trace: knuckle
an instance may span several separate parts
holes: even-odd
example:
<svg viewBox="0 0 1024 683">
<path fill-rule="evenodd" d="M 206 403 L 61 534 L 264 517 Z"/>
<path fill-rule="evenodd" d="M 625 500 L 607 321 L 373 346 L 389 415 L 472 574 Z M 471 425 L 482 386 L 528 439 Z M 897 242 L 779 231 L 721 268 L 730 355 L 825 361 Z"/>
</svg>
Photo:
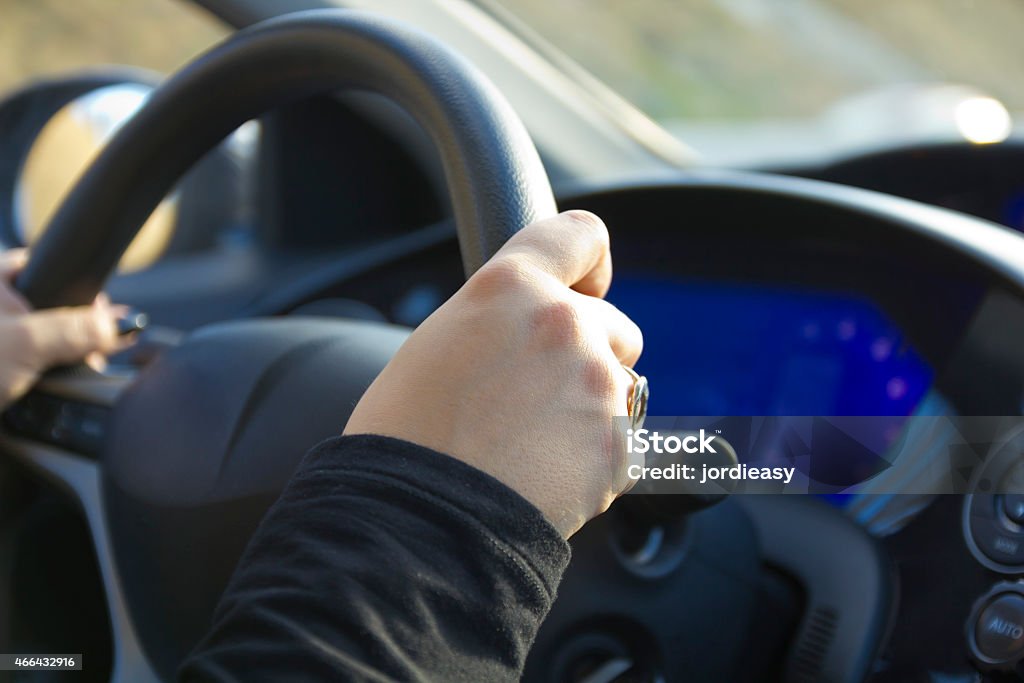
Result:
<svg viewBox="0 0 1024 683">
<path fill-rule="evenodd" d="M 581 209 L 573 209 L 565 212 L 564 215 L 568 218 L 574 221 L 594 228 L 605 229 L 604 222 L 595 214 L 589 211 Z"/>
<path fill-rule="evenodd" d="M 576 209 L 565 212 L 565 216 L 580 226 L 586 229 L 593 238 L 606 246 L 609 242 L 609 235 L 607 227 L 602 219 L 592 212 L 578 209 Z"/>
<path fill-rule="evenodd" d="M 541 340 L 544 345 L 571 348 L 579 345 L 583 337 L 583 330 L 579 312 L 571 302 L 561 299 L 542 303 L 532 312 L 531 328 L 535 336 Z"/>
<path fill-rule="evenodd" d="M 530 266 L 524 259 L 513 255 L 494 258 L 479 269 L 470 279 L 467 283 L 470 293 L 488 298 L 493 296 L 511 291 L 520 291 L 523 287 L 528 285 L 535 279 Z"/>
<path fill-rule="evenodd" d="M 581 370 L 581 379 L 585 388 L 591 395 L 603 398 L 613 397 L 618 385 L 616 377 L 617 365 L 613 366 L 603 358 L 595 354 L 589 354 L 584 358 Z"/>
</svg>

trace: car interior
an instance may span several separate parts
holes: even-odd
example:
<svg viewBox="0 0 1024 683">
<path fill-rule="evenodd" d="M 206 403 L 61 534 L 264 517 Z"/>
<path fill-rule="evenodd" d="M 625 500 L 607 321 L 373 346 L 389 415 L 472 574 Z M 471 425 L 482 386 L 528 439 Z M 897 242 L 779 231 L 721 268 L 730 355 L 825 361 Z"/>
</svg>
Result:
<svg viewBox="0 0 1024 683">
<path fill-rule="evenodd" d="M 918 419 L 1000 418 L 1006 438 L 965 436 L 956 492 L 891 474 L 875 489 L 841 477 L 807 495 L 655 496 L 643 506 L 626 496 L 572 537 L 573 559 L 527 661 L 523 681 L 553 683 L 1002 681 L 1024 676 L 1024 631 L 1001 639 L 984 628 L 994 610 L 1024 625 L 1024 521 L 1010 493 L 990 484 L 1020 475 L 1024 387 L 1024 139 L 913 141 L 789 161 L 717 166 L 518 20 L 498 2 L 462 0 L 196 0 L 195 7 L 225 38 L 172 75 L 125 62 L 34 78 L 0 98 L 0 246 L 33 246 L 18 288 L 38 307 L 85 303 L 102 289 L 149 318 L 136 346 L 110 359 L 106 371 L 61 367 L 3 414 L 0 449 L 0 652 L 81 652 L 87 664 L 74 681 L 167 681 L 207 628 L 214 607 L 250 535 L 308 448 L 340 431 L 355 402 L 405 338 L 521 225 L 557 209 L 585 208 L 602 217 L 611 233 L 616 278 L 608 298 L 644 330 L 645 350 L 636 370 L 651 379 L 651 416 L 888 416 L 917 450 L 949 442 L 912 429 Z M 0 680 L 63 680 L 43 671 Z"/>
</svg>

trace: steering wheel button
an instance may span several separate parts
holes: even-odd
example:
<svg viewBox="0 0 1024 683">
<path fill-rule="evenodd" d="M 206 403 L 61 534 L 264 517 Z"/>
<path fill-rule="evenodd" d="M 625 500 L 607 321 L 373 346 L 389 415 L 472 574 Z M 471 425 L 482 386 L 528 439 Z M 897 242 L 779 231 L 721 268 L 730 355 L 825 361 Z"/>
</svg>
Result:
<svg viewBox="0 0 1024 683">
<path fill-rule="evenodd" d="M 1024 494 L 1015 493 L 1011 494 L 1007 494 L 1002 497 L 1002 506 L 1007 518 L 1017 524 L 1024 525 Z"/>
<path fill-rule="evenodd" d="M 996 520 L 982 517 L 973 517 L 971 521 L 970 529 L 973 539 L 979 550 L 994 561 L 1012 567 L 1024 566 L 1024 536 L 1004 528 L 1004 525 Z"/>
<path fill-rule="evenodd" d="M 996 597 L 979 615 L 975 628 L 975 639 L 979 653 L 994 662 L 1009 662 L 1024 654 L 1024 597 L 1016 594 L 1005 593 Z"/>
</svg>

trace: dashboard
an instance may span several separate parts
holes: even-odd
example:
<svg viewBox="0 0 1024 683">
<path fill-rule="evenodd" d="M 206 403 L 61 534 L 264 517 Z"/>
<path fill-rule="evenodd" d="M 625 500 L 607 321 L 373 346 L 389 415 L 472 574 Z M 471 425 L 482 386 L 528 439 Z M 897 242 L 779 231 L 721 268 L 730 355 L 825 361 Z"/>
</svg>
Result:
<svg viewBox="0 0 1024 683">
<path fill-rule="evenodd" d="M 844 159 L 816 168 L 789 169 L 783 172 L 798 176 L 822 180 L 878 191 L 974 215 L 1020 231 L 1024 230 L 1024 141 L 1012 139 L 995 145 L 945 144 L 905 147 L 875 151 Z"/>
<path fill-rule="evenodd" d="M 764 193 L 741 191 L 717 180 L 689 174 L 669 183 L 600 188 L 562 197 L 562 208 L 588 208 L 604 218 L 611 231 L 616 274 L 609 298 L 645 329 L 645 350 L 638 369 L 658 379 L 652 394 L 651 415 L 910 415 L 929 391 L 958 396 L 953 408 L 965 414 L 1012 414 L 1020 404 L 1019 386 L 1007 386 L 999 405 L 984 404 L 982 395 L 968 387 L 1007 384 L 1007 379 L 963 368 L 966 340 L 988 295 L 1000 284 L 938 243 L 913 239 L 883 223 L 813 202 L 796 203 Z M 212 320 L 241 316 L 290 314 L 353 315 L 414 326 L 456 290 L 463 279 L 453 227 L 443 219 L 428 228 L 412 229 L 373 243 L 362 234 L 347 248 L 320 235 L 309 247 L 286 244 L 264 253 L 240 248 L 159 263 L 148 271 L 115 277 L 111 284 L 112 295 L 147 310 L 155 323 L 187 330 Z M 301 222 L 304 230 L 328 221 L 324 210 Z"/>
</svg>

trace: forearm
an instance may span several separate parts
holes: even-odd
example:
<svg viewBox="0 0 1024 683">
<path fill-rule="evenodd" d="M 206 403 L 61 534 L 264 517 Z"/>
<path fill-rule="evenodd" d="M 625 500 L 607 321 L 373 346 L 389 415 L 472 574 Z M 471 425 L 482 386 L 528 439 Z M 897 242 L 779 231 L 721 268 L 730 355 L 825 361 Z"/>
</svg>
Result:
<svg viewBox="0 0 1024 683">
<path fill-rule="evenodd" d="M 568 546 L 534 506 L 493 478 L 447 456 L 400 441 L 378 437 L 358 436 L 332 440 L 315 449 L 306 459 L 253 538 L 215 614 L 213 628 L 182 668 L 182 680 L 416 680 L 479 681 L 518 680 L 527 651 L 552 601 L 555 588 L 568 560 Z"/>
</svg>

